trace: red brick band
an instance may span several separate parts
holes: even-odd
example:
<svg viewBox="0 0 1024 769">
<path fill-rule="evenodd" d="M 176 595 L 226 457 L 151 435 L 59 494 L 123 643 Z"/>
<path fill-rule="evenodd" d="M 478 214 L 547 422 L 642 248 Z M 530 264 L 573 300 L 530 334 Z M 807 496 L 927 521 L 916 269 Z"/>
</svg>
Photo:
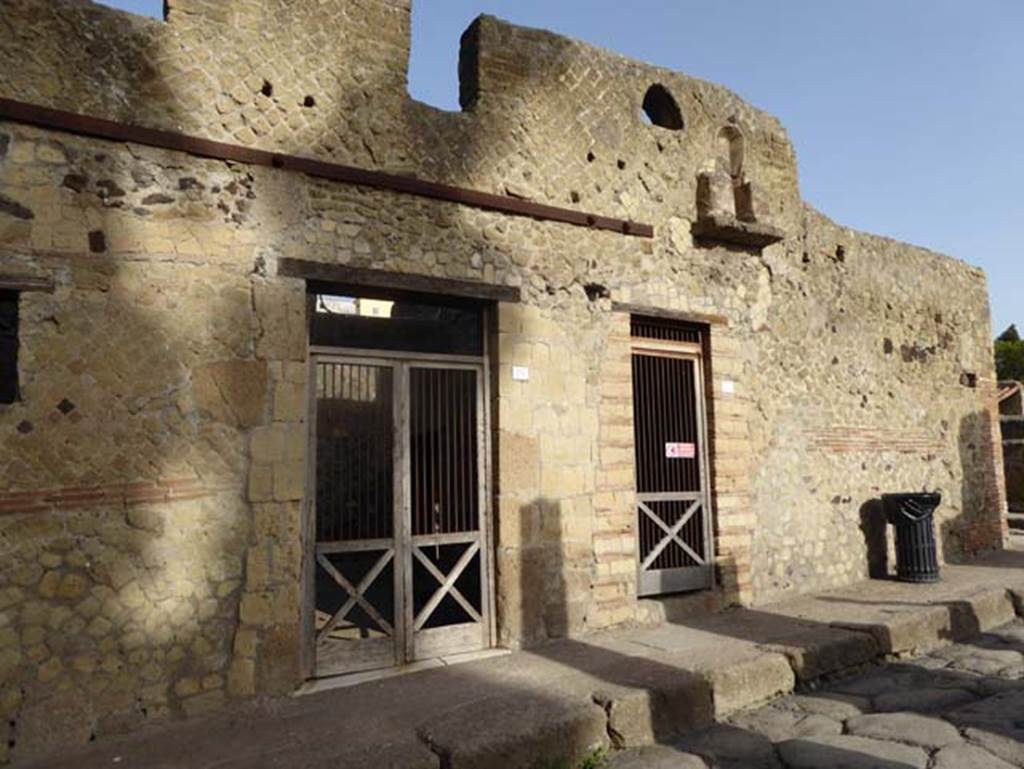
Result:
<svg viewBox="0 0 1024 769">
<path fill-rule="evenodd" d="M 224 483 L 210 484 L 197 477 L 120 483 L 89 487 L 69 487 L 32 491 L 19 491 L 0 493 L 0 515 L 52 512 L 67 510 L 76 510 L 107 506 L 126 506 L 149 503 L 179 501 L 206 497 L 235 487 Z"/>
</svg>

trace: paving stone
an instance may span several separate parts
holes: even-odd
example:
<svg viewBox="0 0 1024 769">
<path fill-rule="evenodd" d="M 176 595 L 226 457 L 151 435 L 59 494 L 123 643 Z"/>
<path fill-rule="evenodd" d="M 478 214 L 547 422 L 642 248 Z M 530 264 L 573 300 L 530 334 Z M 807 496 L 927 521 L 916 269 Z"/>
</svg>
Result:
<svg viewBox="0 0 1024 769">
<path fill-rule="evenodd" d="M 1006 626 L 992 630 L 985 634 L 988 637 L 993 637 L 1018 649 L 1024 648 L 1024 626 L 1017 624 L 1011 624 Z"/>
<path fill-rule="evenodd" d="M 712 760 L 716 769 L 779 769 L 780 765 L 770 740 L 762 735 L 732 726 L 722 724 L 699 732 L 684 736 L 674 743 L 680 749 Z"/>
<path fill-rule="evenodd" d="M 974 700 L 976 696 L 965 689 L 951 688 L 923 688 L 919 689 L 903 689 L 882 694 L 873 699 L 874 709 L 880 712 L 910 711 L 917 712 L 929 712 L 956 706 Z"/>
<path fill-rule="evenodd" d="M 832 692 L 824 691 L 813 695 L 798 695 L 788 699 L 792 705 L 805 712 L 824 716 L 837 721 L 841 721 L 865 713 L 871 712 L 871 703 L 869 698 Z"/>
<path fill-rule="evenodd" d="M 952 710 L 944 716 L 951 722 L 959 726 L 985 726 L 991 724 L 1001 725 L 1020 714 L 1024 714 L 1024 691 L 1009 691 L 980 700 L 968 705 L 962 706 Z"/>
<path fill-rule="evenodd" d="M 926 656 L 911 661 L 908 664 L 915 668 L 923 670 L 938 670 L 948 667 L 951 663 L 951 660 L 936 656 Z"/>
<path fill-rule="evenodd" d="M 752 731 L 762 735 L 774 742 L 782 741 L 802 736 L 820 736 L 842 733 L 842 723 L 819 714 L 810 714 L 797 710 L 788 710 L 777 707 L 766 707 L 740 714 L 731 719 L 731 723 L 738 727 Z"/>
<path fill-rule="evenodd" d="M 952 724 L 964 730 L 968 741 L 977 744 L 1006 761 L 1024 768 L 1024 691 L 1012 691 L 996 695 L 954 710 L 943 716 Z"/>
<path fill-rule="evenodd" d="M 925 769 L 928 762 L 928 755 L 921 748 L 853 736 L 841 735 L 837 736 L 793 739 L 779 744 L 777 749 L 787 769 Z"/>
<path fill-rule="evenodd" d="M 945 747 L 938 751 L 934 757 L 931 769 L 1014 769 L 1013 765 L 974 745 L 960 744 Z"/>
<path fill-rule="evenodd" d="M 982 677 L 978 674 L 970 671 L 946 668 L 941 670 L 929 671 L 918 671 L 908 679 L 904 687 L 906 689 L 960 689 L 970 691 L 975 691 Z"/>
<path fill-rule="evenodd" d="M 839 693 L 871 698 L 900 688 L 909 678 L 909 674 L 896 675 L 890 670 L 883 669 L 872 673 L 839 681 L 829 685 L 829 690 Z"/>
<path fill-rule="evenodd" d="M 962 742 L 962 739 L 955 727 L 943 720 L 911 713 L 881 713 L 858 716 L 850 719 L 846 723 L 847 731 L 852 735 L 897 742 L 901 742 L 931 749 Z"/>
<path fill-rule="evenodd" d="M 990 648 L 979 645 L 964 644 L 951 649 L 941 656 L 951 659 L 953 668 L 971 670 L 984 674 L 992 675 L 1003 669 L 1021 665 L 1024 658 L 1020 651 L 1004 647 Z"/>
<path fill-rule="evenodd" d="M 964 670 L 987 676 L 996 676 L 1003 670 L 1014 667 L 1015 662 L 1008 665 L 1001 660 L 993 659 L 989 657 L 973 656 L 959 658 L 952 663 L 951 667 L 958 670 Z"/>
<path fill-rule="evenodd" d="M 984 697 L 990 696 L 1003 693 L 1024 690 L 1024 678 L 1016 677 L 1011 678 L 995 677 L 984 677 L 980 679 L 976 690 Z M 1000 674 L 1004 676 L 1008 673 L 1004 671 Z"/>
<path fill-rule="evenodd" d="M 988 752 L 1017 767 L 1024 767 L 1024 730 L 1010 730 L 1009 733 L 1001 731 L 991 731 L 987 729 L 971 727 L 965 730 L 965 735 L 968 741 L 982 747 Z"/>
<path fill-rule="evenodd" d="M 669 746 L 658 745 L 645 747 L 613 756 L 604 766 L 604 769 L 707 769 L 707 763 L 698 756 L 680 751 Z"/>
</svg>

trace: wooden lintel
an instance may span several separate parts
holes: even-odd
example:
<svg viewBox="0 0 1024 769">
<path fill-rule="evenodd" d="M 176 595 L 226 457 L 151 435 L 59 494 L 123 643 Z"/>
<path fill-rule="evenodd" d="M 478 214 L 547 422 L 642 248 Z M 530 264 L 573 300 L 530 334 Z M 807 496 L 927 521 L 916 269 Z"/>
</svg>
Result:
<svg viewBox="0 0 1024 769">
<path fill-rule="evenodd" d="M 314 158 L 282 153 L 213 140 L 166 130 L 143 127 L 55 109 L 0 97 L 0 119 L 107 140 L 132 143 L 191 154 L 195 156 L 288 170 L 323 179 L 450 202 L 502 213 L 564 223 L 582 227 L 616 232 L 623 235 L 650 238 L 655 234 L 652 225 L 475 190 L 452 186 L 442 183 L 339 164 Z"/>
<path fill-rule="evenodd" d="M 697 324 L 710 325 L 729 326 L 729 319 L 720 315 L 695 312 L 687 312 L 649 306 L 618 302 L 612 302 L 613 311 L 631 314 Z"/>
<path fill-rule="evenodd" d="M 380 289 L 392 292 L 418 293 L 490 301 L 519 302 L 521 297 L 520 288 L 415 274 L 363 268 L 291 258 L 280 258 L 277 271 L 278 276 L 304 279 L 315 288 L 319 285 L 326 289 L 337 286 L 370 289 Z"/>
<path fill-rule="evenodd" d="M 52 278 L 46 277 L 15 274 L 0 273 L 0 290 L 4 290 L 22 292 L 34 292 L 53 293 L 55 290 L 55 283 Z"/>
</svg>

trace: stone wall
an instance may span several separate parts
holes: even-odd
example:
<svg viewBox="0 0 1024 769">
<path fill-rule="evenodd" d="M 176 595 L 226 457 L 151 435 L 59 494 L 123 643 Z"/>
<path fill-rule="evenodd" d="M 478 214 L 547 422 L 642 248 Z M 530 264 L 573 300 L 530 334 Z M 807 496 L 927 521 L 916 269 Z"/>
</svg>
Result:
<svg viewBox="0 0 1024 769">
<path fill-rule="evenodd" d="M 21 293 L 20 402 L 0 406 L 0 728 L 18 756 L 131 729 L 148 720 L 200 713 L 234 699 L 291 691 L 309 668 L 300 640 L 307 353 L 305 284 L 276 274 L 282 256 L 521 288 L 522 302 L 496 306 L 493 353 L 496 566 L 499 640 L 511 646 L 657 617 L 636 600 L 629 319 L 613 302 L 721 317 L 708 331 L 718 604 L 750 603 L 851 582 L 868 574 L 871 501 L 883 491 L 939 487 L 945 500 L 939 514 L 946 558 L 1000 546 L 1004 531 L 987 296 L 981 271 L 937 254 L 841 228 L 801 203 L 793 150 L 780 123 L 722 88 L 552 35 L 482 17 L 462 41 L 463 113 L 445 113 L 414 102 L 405 93 L 409 14 L 408 0 L 171 1 L 168 22 L 140 19 L 79 0 L 8 0 L 0 17 L 0 96 L 122 121 L 420 177 L 654 224 L 653 240 L 536 220 L 238 164 L 0 122 L 0 273 L 48 277 L 55 291 Z M 719 155 L 722 126 L 743 132 L 746 176 L 756 184 L 759 210 L 786 238 L 762 251 L 694 240 L 698 173 Z M 674 95 L 685 121 L 682 131 L 645 125 L 638 116 L 645 93 L 656 82 Z M 513 381 L 512 365 L 530 366 L 529 382 Z"/>
<path fill-rule="evenodd" d="M 981 272 L 926 251 L 844 229 L 808 209 L 802 250 L 772 266 L 771 301 L 775 307 L 752 355 L 757 408 L 763 418 L 756 421 L 753 447 L 763 458 L 753 476 L 759 528 L 753 566 L 758 601 L 811 585 L 822 587 L 843 584 L 866 576 L 867 546 L 878 526 L 878 495 L 891 491 L 939 490 L 944 498 L 936 519 L 943 553 L 947 559 L 988 547 L 1001 539 L 998 423 L 993 406 L 996 388 L 988 332 L 986 289 Z"/>
</svg>

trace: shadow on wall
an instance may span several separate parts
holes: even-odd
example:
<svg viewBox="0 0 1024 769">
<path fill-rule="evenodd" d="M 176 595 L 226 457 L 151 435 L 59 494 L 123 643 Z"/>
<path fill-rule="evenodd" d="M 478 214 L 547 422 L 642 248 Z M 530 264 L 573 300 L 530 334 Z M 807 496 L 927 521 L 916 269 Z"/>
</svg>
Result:
<svg viewBox="0 0 1024 769">
<path fill-rule="evenodd" d="M 131 148 L 9 124 L 2 127 L 15 151 L 0 158 L 0 189 L 14 199 L 24 196 L 15 159 L 49 175 L 61 220 L 41 210 L 13 229 L 0 209 L 0 239 L 15 265 L 55 276 L 55 294 L 22 294 L 21 402 L 1 410 L 9 452 L 3 460 L 3 491 L 47 492 L 55 498 L 46 509 L 0 517 L 3 578 L 20 589 L 6 612 L 23 645 L 4 651 L 0 690 L 3 748 L 19 759 L 135 729 L 151 720 L 209 712 L 223 705 L 233 652 L 253 523 L 245 498 L 248 432 L 270 419 L 268 368 L 254 347 L 256 282 L 252 261 L 213 264 L 204 237 L 215 229 L 254 230 L 258 225 L 251 213 L 258 183 L 245 169 L 140 147 Z M 175 89 L 150 62 L 166 60 L 167 35 L 154 35 L 112 10 L 67 4 L 53 12 L 74 24 L 99 16 L 108 19 L 99 32 L 120 38 L 116 66 L 130 78 L 123 114 L 150 114 L 142 102 L 164 93 L 164 116 L 175 122 Z M 66 55 L 40 44 L 39 55 L 54 60 L 54 81 L 77 82 L 91 62 L 74 44 Z M 267 531 L 287 528 L 286 510 L 263 516 Z M 279 558 L 290 552 L 284 540 L 262 545 Z"/>
<path fill-rule="evenodd" d="M 565 541 L 565 524 L 561 502 L 546 498 L 539 498 L 520 508 L 519 624 L 523 645 L 569 637 L 572 628 L 583 627 L 585 611 L 591 594 L 591 562 L 580 562 L 581 554 L 590 549 L 590 543 Z M 505 617 L 510 616 L 506 606 Z"/>
<path fill-rule="evenodd" d="M 865 542 L 865 547 L 868 564 L 868 576 L 873 579 L 887 579 L 890 575 L 889 564 L 888 531 L 888 525 L 881 498 L 874 498 L 865 502 L 859 510 L 860 520 L 860 526 Z"/>
<path fill-rule="evenodd" d="M 164 219 L 160 204 L 140 202 L 156 192 L 157 155 L 103 151 L 107 145 L 10 124 L 2 127 L 15 151 L 0 160 L 0 189 L 16 200 L 28 191 L 10 180 L 29 176 L 15 165 L 24 163 L 49 176 L 60 222 L 42 209 L 13 229 L 0 209 L 0 234 L 9 265 L 54 276 L 55 294 L 21 294 L 21 402 L 0 410 L 4 427 L 3 492 L 45 492 L 47 501 L 36 511 L 15 512 L 0 519 L 4 583 L 19 586 L 4 614 L 20 639 L 4 650 L 0 690 L 3 749 L 20 758 L 64 745 L 88 742 L 99 734 L 131 730 L 150 719 L 208 708 L 224 695 L 220 681 L 230 655 L 248 521 L 241 514 L 240 483 L 225 480 L 243 471 L 236 413 L 221 419 L 204 414 L 193 391 L 199 358 L 182 327 L 217 329 L 240 318 L 229 308 L 198 304 L 204 288 L 181 278 L 172 249 L 149 264 L 139 259 L 147 239 L 146 222 Z M 144 70 L 149 52 L 133 44 L 123 51 L 125 68 Z M 182 322 L 182 307 L 189 307 L 190 323 Z"/>
</svg>

